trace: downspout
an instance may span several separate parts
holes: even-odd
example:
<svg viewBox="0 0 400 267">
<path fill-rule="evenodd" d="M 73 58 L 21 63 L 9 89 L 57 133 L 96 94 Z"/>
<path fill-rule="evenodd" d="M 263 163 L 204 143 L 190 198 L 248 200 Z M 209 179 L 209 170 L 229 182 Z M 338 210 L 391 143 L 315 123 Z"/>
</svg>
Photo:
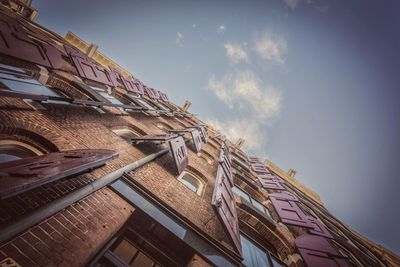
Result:
<svg viewBox="0 0 400 267">
<path fill-rule="evenodd" d="M 100 189 L 117 180 L 122 177 L 124 173 L 132 171 L 169 152 L 169 149 L 163 149 L 162 151 L 156 152 L 136 161 L 125 166 L 102 177 L 85 186 L 74 191 L 41 207 L 29 213 L 22 216 L 15 221 L 13 221 L 5 225 L 0 231 L 0 244 L 1 244 L 49 217 L 66 208 L 76 202 Z"/>
</svg>

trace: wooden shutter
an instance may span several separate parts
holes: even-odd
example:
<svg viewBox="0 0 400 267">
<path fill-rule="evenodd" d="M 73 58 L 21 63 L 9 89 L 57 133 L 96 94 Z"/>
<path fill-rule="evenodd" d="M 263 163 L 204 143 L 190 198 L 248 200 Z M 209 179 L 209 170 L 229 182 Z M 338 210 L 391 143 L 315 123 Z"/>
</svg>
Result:
<svg viewBox="0 0 400 267">
<path fill-rule="evenodd" d="M 313 235 L 305 234 L 296 238 L 295 243 L 304 261 L 308 267 L 346 267 L 351 266 L 346 259 L 330 244 L 328 240 L 322 237 Z"/>
<path fill-rule="evenodd" d="M 47 67 L 56 69 L 61 67 L 63 61 L 61 53 L 58 49 L 46 43 L 30 38 L 24 29 L 16 19 L 9 17 L 4 14 L 0 13 L 0 53 Z"/>
<path fill-rule="evenodd" d="M 252 163 L 251 166 L 251 168 L 254 172 L 259 173 L 265 173 L 269 174 L 270 173 L 269 171 L 264 164 L 260 163 Z"/>
<path fill-rule="evenodd" d="M 191 132 L 192 139 L 194 143 L 196 150 L 196 152 L 200 152 L 202 148 L 203 142 L 202 144 L 202 140 L 200 134 L 200 133 L 197 129 L 193 129 Z"/>
<path fill-rule="evenodd" d="M 270 195 L 269 197 L 282 222 L 287 224 L 299 226 L 309 228 L 313 228 L 313 226 L 310 222 L 308 217 L 301 209 L 297 204 L 296 201 L 279 198 L 274 197 Z"/>
<path fill-rule="evenodd" d="M 62 178 L 88 171 L 94 168 L 96 168 L 117 157 L 119 155 L 115 151 L 100 149 L 83 149 L 81 150 L 74 150 L 50 153 L 45 155 L 26 158 L 0 164 L 0 198 L 6 198 L 21 193 L 44 184 L 46 184 Z"/>
<path fill-rule="evenodd" d="M 280 191 L 282 192 L 275 193 L 271 193 L 267 196 L 282 200 L 288 200 L 295 201 L 299 201 L 299 199 L 293 194 L 287 191 Z"/>
<path fill-rule="evenodd" d="M 140 95 L 144 95 L 144 87 L 143 83 L 139 80 L 138 79 L 134 79 L 133 81 L 137 91 Z"/>
<path fill-rule="evenodd" d="M 264 188 L 269 189 L 281 190 L 285 190 L 285 189 L 281 184 L 280 182 L 276 181 L 266 180 L 262 180 L 262 181 L 260 180 L 262 185 Z"/>
<path fill-rule="evenodd" d="M 234 249 L 241 255 L 241 246 L 238 219 L 235 201 L 233 194 L 231 190 L 231 184 L 228 177 L 223 168 L 219 166 L 217 173 L 216 181 L 212 199 L 211 203 L 217 215 L 234 245 Z"/>
<path fill-rule="evenodd" d="M 219 159 L 219 163 L 221 167 L 227 176 L 232 187 L 234 185 L 232 172 L 231 169 L 231 165 L 230 152 L 228 146 L 227 146 L 224 141 L 221 147 Z"/>
<path fill-rule="evenodd" d="M 160 98 L 160 96 L 157 90 L 154 89 L 150 87 L 146 86 L 144 86 L 145 92 L 150 98 L 156 100 Z"/>
<path fill-rule="evenodd" d="M 94 63 L 88 56 L 77 50 L 68 46 L 64 46 L 66 51 L 72 60 L 78 72 L 80 77 L 84 78 L 104 84 L 110 86 L 114 86 L 114 79 L 110 71 L 106 69 L 101 66 Z"/>
<path fill-rule="evenodd" d="M 313 234 L 329 238 L 333 238 L 332 236 L 326 227 L 317 219 L 311 216 L 309 216 L 309 218 L 310 224 L 314 227 L 311 229 L 309 229 L 309 232 Z"/>
<path fill-rule="evenodd" d="M 174 159 L 176 168 L 179 175 L 185 169 L 188 164 L 188 155 L 186 145 L 184 140 L 182 136 L 179 136 L 169 141 L 170 148 Z"/>
<path fill-rule="evenodd" d="M 158 90 L 161 100 L 162 100 L 166 102 L 170 102 L 169 101 L 167 94 L 163 92 L 159 91 Z"/>
</svg>

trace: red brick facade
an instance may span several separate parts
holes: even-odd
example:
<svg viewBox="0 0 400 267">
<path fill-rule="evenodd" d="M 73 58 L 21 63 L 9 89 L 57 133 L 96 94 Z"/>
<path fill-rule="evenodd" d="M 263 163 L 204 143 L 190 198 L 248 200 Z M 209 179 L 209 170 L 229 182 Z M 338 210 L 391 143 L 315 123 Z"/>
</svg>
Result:
<svg viewBox="0 0 400 267">
<path fill-rule="evenodd" d="M 243 250 L 238 254 L 224 224 L 211 206 L 216 180 L 217 171 L 221 166 L 221 145 L 226 144 L 229 148 L 231 156 L 243 162 L 244 167 L 232 160 L 231 167 L 235 187 L 249 196 L 239 196 L 235 190 L 236 207 L 240 232 L 265 254 L 265 259 L 275 266 L 316 266 L 307 260 L 296 245 L 298 238 L 309 233 L 309 228 L 284 223 L 268 194 L 282 191 L 265 188 L 257 177 L 257 172 L 251 169 L 252 161 L 245 153 L 211 128 L 208 128 L 208 142 L 204 144 L 201 153 L 195 153 L 190 135 L 186 134 L 189 163 L 184 171 L 197 178 L 198 191 L 194 191 L 177 173 L 171 153 L 155 156 L 104 184 L 97 186 L 122 168 L 129 166 L 168 147 L 164 144 L 158 145 L 146 143 L 132 145 L 119 135 L 116 130 L 130 130 L 142 136 L 150 134 L 165 134 L 168 129 L 182 129 L 205 124 L 190 113 L 184 112 L 174 104 L 141 96 L 144 101 L 165 104 L 172 110 L 168 112 L 145 110 L 138 112 L 128 107 L 106 105 L 93 95 L 92 83 L 83 77 L 77 78 L 78 72 L 62 45 L 70 45 L 61 37 L 36 25 L 19 14 L 30 17 L 32 13 L 28 7 L 18 9 L 12 8 L 16 1 L 4 1 L 0 6 L 2 16 L 15 17 L 19 23 L 36 34 L 35 38 L 52 45 L 59 50 L 63 57 L 62 67 L 57 70 L 47 67 L 48 79 L 43 84 L 65 99 L 93 101 L 89 104 L 46 101 L 33 101 L 6 94 L 14 90 L 0 77 L 0 129 L 0 153 L 11 150 L 21 144 L 43 154 L 76 149 L 109 149 L 117 152 L 119 156 L 99 168 L 48 183 L 0 201 L 0 266 L 52 266 L 106 266 L 103 262 L 119 261 L 130 253 L 118 254 L 123 240 L 129 239 L 137 250 L 130 260 L 132 264 L 143 255 L 154 261 L 153 266 L 165 265 L 190 266 L 238 266 L 249 262 L 248 253 Z M 301 201 L 297 205 L 308 215 L 319 219 L 332 234 L 331 247 L 342 253 L 334 259 L 339 266 L 361 265 L 394 266 L 400 262 L 395 254 L 382 255 L 361 238 L 337 220 L 321 205 L 314 201 L 301 191 L 282 180 L 283 189 L 296 195 Z M 0 63 L 4 66 L 18 67 L 33 79 L 41 80 L 41 68 L 35 63 L 8 55 L 6 51 L 0 51 Z M 125 105 L 134 105 L 126 96 L 129 92 L 123 85 L 111 86 L 104 91 Z M 154 249 L 154 244 L 160 239 L 163 243 Z M 123 188 L 111 184 L 118 180 Z M 181 259 L 174 246 L 182 250 Z M 5 33 L 5 27 L 1 26 L 0 35 Z M 0 173 L 0 178 L 11 173 Z M 141 226 L 145 221 L 150 223 Z"/>
</svg>

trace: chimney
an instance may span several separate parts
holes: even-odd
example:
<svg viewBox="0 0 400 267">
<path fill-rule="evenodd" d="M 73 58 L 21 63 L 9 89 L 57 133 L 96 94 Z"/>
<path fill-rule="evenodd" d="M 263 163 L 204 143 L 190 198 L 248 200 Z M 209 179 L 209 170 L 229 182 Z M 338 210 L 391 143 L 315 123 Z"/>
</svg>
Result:
<svg viewBox="0 0 400 267">
<path fill-rule="evenodd" d="M 187 112 L 190 106 L 191 106 L 191 102 L 188 100 L 187 99 L 184 103 L 183 107 L 182 108 L 184 112 Z"/>
<path fill-rule="evenodd" d="M 294 178 L 297 172 L 298 171 L 296 171 L 293 169 L 289 169 L 288 172 L 288 176 L 292 178 Z"/>
<path fill-rule="evenodd" d="M 239 138 L 234 145 L 235 147 L 239 148 L 243 147 L 242 146 L 245 142 L 245 140 L 243 138 Z"/>
</svg>

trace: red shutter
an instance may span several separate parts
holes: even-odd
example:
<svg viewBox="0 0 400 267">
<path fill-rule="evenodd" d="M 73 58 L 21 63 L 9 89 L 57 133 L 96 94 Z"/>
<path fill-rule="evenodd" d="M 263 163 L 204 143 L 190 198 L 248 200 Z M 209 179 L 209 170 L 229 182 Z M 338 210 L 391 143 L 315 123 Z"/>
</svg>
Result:
<svg viewBox="0 0 400 267">
<path fill-rule="evenodd" d="M 16 19 L 12 18 L 0 13 L 0 53 L 14 57 L 50 68 L 60 68 L 63 62 L 61 53 L 54 47 L 46 43 L 31 39 L 23 28 Z"/>
<path fill-rule="evenodd" d="M 62 178 L 77 174 L 96 168 L 117 157 L 119 155 L 115 151 L 100 149 L 83 149 L 81 150 L 74 150 L 50 153 L 45 155 L 26 158 L 0 164 L 0 198 L 6 198 L 15 195 L 39 186 L 45 184 L 49 183 Z"/>
<path fill-rule="evenodd" d="M 282 222 L 286 224 L 294 225 L 309 228 L 313 228 L 313 227 L 309 221 L 308 217 L 301 209 L 297 204 L 295 201 L 276 198 L 270 195 L 270 199 Z"/>
<path fill-rule="evenodd" d="M 253 163 L 252 162 L 251 167 L 254 172 L 261 173 L 270 173 L 268 169 L 266 168 L 264 164 L 260 163 Z"/>
<path fill-rule="evenodd" d="M 160 98 L 160 96 L 158 92 L 159 91 L 157 91 L 154 89 L 147 86 L 144 87 L 146 93 L 151 99 L 155 99 L 156 100 Z"/>
<path fill-rule="evenodd" d="M 346 259 L 330 244 L 328 240 L 322 237 L 311 235 L 305 234 L 296 238 L 295 243 L 303 259 L 307 266 L 312 267 L 346 267 L 350 266 Z"/>
<path fill-rule="evenodd" d="M 257 174 L 257 178 L 259 179 L 261 183 L 266 182 L 275 182 L 284 183 L 284 180 L 277 176 L 272 174 Z"/>
<path fill-rule="evenodd" d="M 202 148 L 203 143 L 202 142 L 201 138 L 200 133 L 197 129 L 193 129 L 191 132 L 192 139 L 194 143 L 196 150 L 196 152 L 200 152 Z"/>
<path fill-rule="evenodd" d="M 239 227 L 236 207 L 235 200 L 233 194 L 231 190 L 231 185 L 227 176 L 223 169 L 220 166 L 217 171 L 217 174 L 215 186 L 211 203 L 214 209 L 222 223 L 237 252 L 241 254 L 241 247 Z"/>
<path fill-rule="evenodd" d="M 311 224 L 314 227 L 311 229 L 309 229 L 309 232 L 313 234 L 329 238 L 333 238 L 332 236 L 326 227 L 317 219 L 311 216 L 309 216 L 309 220 Z"/>
<path fill-rule="evenodd" d="M 163 93 L 165 92 L 158 91 L 161 99 L 166 102 L 170 102 L 169 101 L 167 94 Z"/>
<path fill-rule="evenodd" d="M 231 165 L 230 152 L 228 146 L 223 142 L 220 152 L 219 161 L 220 165 L 229 179 L 229 181 L 231 184 L 232 187 L 234 185 L 232 172 L 231 169 Z"/>
<path fill-rule="evenodd" d="M 282 200 L 288 200 L 295 201 L 299 201 L 299 199 L 293 194 L 287 191 L 282 191 L 278 193 L 271 193 L 267 196 Z"/>
<path fill-rule="evenodd" d="M 176 168 L 179 174 L 185 169 L 188 164 L 188 155 L 186 145 L 184 140 L 182 136 L 179 136 L 169 141 L 170 148 L 174 159 Z"/>
<path fill-rule="evenodd" d="M 138 79 L 134 79 L 133 82 L 136 88 L 136 91 L 141 95 L 145 94 L 144 93 L 144 87 L 143 83 L 139 80 Z"/>
<path fill-rule="evenodd" d="M 65 49 L 71 58 L 80 76 L 84 78 L 104 84 L 110 86 L 115 86 L 113 76 L 110 71 L 96 64 L 87 56 L 81 52 L 68 46 L 65 46 Z"/>
<path fill-rule="evenodd" d="M 260 181 L 261 183 L 264 188 L 269 189 L 281 190 L 285 190 L 285 189 L 281 184 L 281 183 L 277 181 L 261 180 Z"/>
</svg>

